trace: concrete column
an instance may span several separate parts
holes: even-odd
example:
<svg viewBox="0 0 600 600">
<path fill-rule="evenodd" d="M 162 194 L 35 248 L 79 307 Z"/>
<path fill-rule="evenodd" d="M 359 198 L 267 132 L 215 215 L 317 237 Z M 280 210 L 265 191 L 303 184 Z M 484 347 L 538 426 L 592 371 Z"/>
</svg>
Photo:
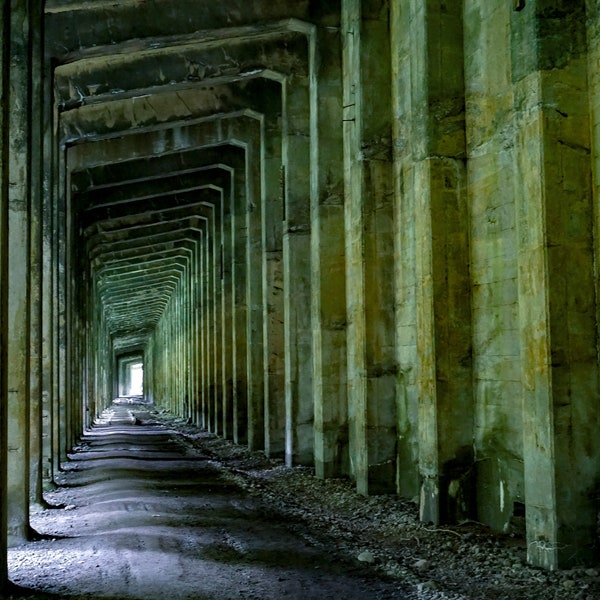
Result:
<svg viewBox="0 0 600 600">
<path fill-rule="evenodd" d="M 8 268 L 7 264 L 8 254 L 8 191 L 9 173 L 7 161 L 1 161 L 0 166 L 0 476 L 4 485 L 0 485 L 0 584 L 4 587 L 8 580 L 7 551 L 7 508 L 8 496 L 6 483 L 8 472 L 8 460 L 7 419 L 8 415 L 7 362 L 6 344 L 7 338 L 7 312 L 8 297 L 7 282 Z M 4 101 L 8 93 L 10 77 L 10 45 L 2 43 L 0 47 L 0 112 L 0 151 L 4 157 L 10 145 L 8 103 Z M 10 22 L 6 20 L 1 23 L 3 40 L 10 36 Z M 10 5 L 9 0 L 0 0 L 0 14 L 6 15 Z"/>
<path fill-rule="evenodd" d="M 206 252 L 206 235 L 204 229 L 201 233 L 201 240 L 199 252 L 200 261 L 199 259 L 200 272 L 198 284 L 198 296 L 197 307 L 199 327 L 199 363 L 198 367 L 200 374 L 200 396 L 199 400 L 200 410 L 200 423 L 203 429 L 208 429 L 209 425 L 208 414 L 207 377 L 207 369 L 206 358 L 207 344 L 205 312 L 206 296 L 206 271 L 207 267 Z"/>
<path fill-rule="evenodd" d="M 226 375 L 225 358 L 224 331 L 227 326 L 223 318 L 225 302 L 224 294 L 223 261 L 224 250 L 223 246 L 224 210 L 223 203 L 224 199 L 221 192 L 220 202 L 212 208 L 214 223 L 213 229 L 214 233 L 214 259 L 216 303 L 215 310 L 215 319 L 217 324 L 215 346 L 217 367 L 216 380 L 216 387 L 217 407 L 216 411 L 217 421 L 216 428 L 219 434 L 224 437 L 224 419 L 226 400 L 226 390 L 225 383 Z"/>
<path fill-rule="evenodd" d="M 52 358 L 50 379 L 51 383 L 50 405 L 51 413 L 51 451 L 53 472 L 58 473 L 61 469 L 61 434 L 63 430 L 63 424 L 61 420 L 61 406 L 60 383 L 64 379 L 60 374 L 60 338 L 61 324 L 59 319 L 60 313 L 62 289 L 59 285 L 59 239 L 65 230 L 59 227 L 59 203 L 58 199 L 59 177 L 57 170 L 58 164 L 58 149 L 54 149 L 52 171 L 57 174 L 53 183 L 49 201 L 50 207 L 50 226 L 52 231 L 50 252 L 51 274 L 52 282 L 51 287 L 53 297 L 51 319 L 52 324 L 51 351 Z"/>
<path fill-rule="evenodd" d="M 31 91 L 31 60 L 30 29 L 31 17 L 27 2 L 11 2 L 5 14 L 10 15 L 7 58 L 10 64 L 10 87 L 5 90 L 8 109 L 8 138 L 5 156 L 8 162 L 5 168 L 8 207 L 7 274 L 8 289 L 6 293 L 7 309 L 6 337 L 3 341 L 6 353 L 6 377 L 8 410 L 7 419 L 8 434 L 7 439 L 8 456 L 7 489 L 7 521 L 9 545 L 19 544 L 27 539 L 29 526 L 29 441 L 28 432 L 30 421 L 29 403 L 30 399 L 29 383 L 30 363 L 29 338 L 30 306 L 29 281 L 30 239 L 29 222 L 31 203 L 30 107 Z"/>
<path fill-rule="evenodd" d="M 207 223 L 205 222 L 204 227 L 202 259 L 203 263 L 202 282 L 203 280 L 202 309 L 203 353 L 203 372 L 204 376 L 203 395 L 204 411 L 203 409 L 205 428 L 211 432 L 214 424 L 214 403 L 213 390 L 211 390 L 211 386 L 213 379 L 213 364 L 211 352 L 212 346 L 212 333 L 211 310 L 213 298 L 211 286 L 212 264 L 210 247 L 211 241 L 209 234 Z"/>
<path fill-rule="evenodd" d="M 518 185 L 517 192 L 519 243 L 519 304 L 523 396 L 523 432 L 528 559 L 536 565 L 553 568 L 593 561 L 597 510 L 592 491 L 600 466 L 600 442 L 597 434 L 598 356 L 594 223 L 596 212 L 592 194 L 585 1 L 574 1 L 567 6 L 555 0 L 537 0 L 513 16 L 513 76 L 518 124 L 516 137 Z M 524 44 L 531 48 L 532 38 L 538 42 L 526 58 L 517 53 Z"/>
<path fill-rule="evenodd" d="M 246 302 L 247 277 L 246 262 L 246 253 L 248 232 L 246 226 L 246 214 L 248 202 L 246 184 L 246 168 L 239 165 L 235 168 L 234 179 L 235 208 L 232 217 L 233 256 L 232 273 L 232 299 L 233 327 L 232 336 L 234 345 L 233 364 L 233 442 L 240 444 L 248 444 L 248 434 L 247 423 L 248 419 L 247 376 L 248 361 L 247 356 L 248 348 L 244 335 L 247 330 L 248 312 Z"/>
<path fill-rule="evenodd" d="M 185 416 L 185 411 L 186 377 L 187 372 L 186 353 L 185 316 L 185 301 L 183 281 L 185 274 L 180 274 L 176 287 L 173 293 L 176 308 L 174 322 L 174 329 L 176 337 L 177 363 L 177 381 L 176 403 L 177 409 L 176 414 Z"/>
<path fill-rule="evenodd" d="M 151 375 L 155 367 L 153 360 L 153 345 L 154 341 L 151 335 L 149 336 L 144 349 L 144 376 L 143 380 L 144 392 L 144 397 L 147 402 L 153 405 L 155 404 L 155 397 L 152 377 Z"/>
<path fill-rule="evenodd" d="M 419 389 L 417 383 L 418 355 L 417 351 L 416 298 L 417 279 L 416 268 L 416 244 L 414 223 L 415 199 L 413 182 L 413 150 L 406 141 L 419 139 L 412 131 L 417 121 L 415 113 L 419 107 L 413 105 L 413 74 L 421 65 L 422 53 L 413 52 L 415 33 L 410 35 L 414 10 L 412 3 L 399 4 L 394 2 L 390 9 L 391 33 L 392 106 L 398 117 L 392 119 L 394 148 L 394 171 L 393 176 L 395 200 L 395 262 L 396 356 L 398 371 L 396 396 L 397 400 L 398 447 L 397 454 L 397 492 L 404 497 L 413 498 L 420 493 L 418 426 Z"/>
<path fill-rule="evenodd" d="M 349 440 L 352 472 L 359 493 L 394 490 L 395 486 L 396 422 L 394 334 L 393 225 L 390 82 L 389 61 L 385 57 L 389 57 L 389 18 L 387 4 L 356 0 L 342 2 L 342 23 L 344 82 L 344 177 L 345 189 L 347 334 Z"/>
<path fill-rule="evenodd" d="M 40 506 L 43 502 L 43 424 L 42 417 L 43 403 L 42 399 L 43 381 L 42 359 L 43 355 L 42 344 L 43 339 L 42 324 L 42 260 L 42 250 L 43 214 L 42 195 L 44 179 L 42 158 L 44 146 L 39 142 L 43 139 L 42 76 L 42 39 L 43 21 L 41 11 L 32 13 L 32 28 L 41 32 L 32 36 L 31 47 L 32 54 L 31 73 L 31 110 L 30 115 L 32 144 L 30 149 L 31 155 L 32 174 L 31 183 L 30 246 L 31 263 L 30 274 L 31 301 L 30 308 L 30 381 L 31 401 L 30 424 L 30 500 Z M 35 2 L 33 9 L 37 10 Z"/>
<path fill-rule="evenodd" d="M 54 364 L 53 356 L 54 346 L 54 324 L 53 317 L 54 313 L 53 238 L 53 208 L 48 191 L 52 189 L 50 167 L 52 160 L 44 161 L 45 193 L 43 200 L 42 263 L 42 389 L 42 413 L 43 463 L 42 472 L 45 485 L 49 485 L 54 481 L 55 469 L 54 459 L 52 450 L 53 446 L 54 410 L 53 378 Z M 51 155 L 51 135 L 47 129 L 43 135 L 44 143 L 44 153 L 47 158 Z"/>
<path fill-rule="evenodd" d="M 310 122 L 311 114 L 310 81 L 306 76 L 298 74 L 287 80 L 284 86 L 284 102 L 283 106 L 284 122 L 283 130 L 284 200 L 283 237 L 285 364 L 286 445 L 285 451 L 286 464 L 312 464 L 314 460 L 314 409 L 312 397 L 312 361 L 310 241 L 310 179 L 311 175 L 310 154 Z"/>
<path fill-rule="evenodd" d="M 519 300 L 517 267 L 518 239 L 514 185 L 519 186 L 515 164 L 516 147 L 509 139 L 516 127 L 514 109 L 510 26 L 513 6 L 500 0 L 486 3 L 476 1 L 464 3 L 464 38 L 466 95 L 467 167 L 469 197 L 472 295 L 474 428 L 477 487 L 477 519 L 500 531 L 509 529 L 514 511 L 521 511 L 525 501 L 523 488 L 521 384 L 518 304 Z"/>
<path fill-rule="evenodd" d="M 194 329 L 192 309 L 194 298 L 193 282 L 195 275 L 196 266 L 192 258 L 187 264 L 184 280 L 186 332 L 185 338 L 186 342 L 186 395 L 184 400 L 185 416 L 192 423 L 194 417 L 193 400 L 195 392 L 195 374 L 194 369 L 195 347 Z"/>
<path fill-rule="evenodd" d="M 221 280 L 223 300 L 222 310 L 223 384 L 223 438 L 228 439 L 233 439 L 233 405 L 235 372 L 234 367 L 234 340 L 233 335 L 234 325 L 234 316 L 233 307 L 234 303 L 233 274 L 233 251 L 234 239 L 233 235 L 234 225 L 235 195 L 233 173 L 232 168 L 225 171 L 227 178 L 227 184 L 223 191 L 223 199 L 224 211 L 222 233 L 221 268 Z"/>
<path fill-rule="evenodd" d="M 211 338 L 210 308 L 211 304 L 210 275 L 211 266 L 210 251 L 210 240 L 208 234 L 207 222 L 204 222 L 202 228 L 202 246 L 201 253 L 202 259 L 201 292 L 201 311 L 200 315 L 202 338 L 202 351 L 201 355 L 202 365 L 202 375 L 203 381 L 202 390 L 203 422 L 206 429 L 210 431 L 213 424 L 213 399 L 210 388 L 211 376 L 211 362 L 210 352 L 211 346 L 210 342 Z"/>
<path fill-rule="evenodd" d="M 65 418 L 64 461 L 78 439 L 77 429 L 79 425 L 77 417 L 78 406 L 81 402 L 80 398 L 74 403 L 75 382 L 77 375 L 77 368 L 75 354 L 77 342 L 77 332 L 75 319 L 77 293 L 75 284 L 74 267 L 75 238 L 74 231 L 74 218 L 69 191 L 71 182 L 69 175 L 66 171 L 65 176 L 66 187 L 64 193 L 64 221 L 65 235 L 62 239 L 64 246 L 63 278 L 64 282 L 64 354 L 65 358 L 64 371 L 64 407 Z"/>
<path fill-rule="evenodd" d="M 203 319 L 205 338 L 205 372 L 206 378 L 205 383 L 206 417 L 208 431 L 215 433 L 216 419 L 215 378 L 216 358 L 214 354 L 214 340 L 216 335 L 214 317 L 215 298 L 214 289 L 214 261 L 213 248 L 214 240 L 211 234 L 211 226 L 207 219 L 205 223 L 204 248 L 204 308 Z"/>
<path fill-rule="evenodd" d="M 68 187 L 68 179 L 65 170 L 61 166 L 65 163 L 64 148 L 56 148 L 60 158 L 57 165 L 58 172 L 53 201 L 54 207 L 54 222 L 53 229 L 55 233 L 54 245 L 55 265 L 55 312 L 54 316 L 55 328 L 54 332 L 55 336 L 55 371 L 54 375 L 55 387 L 54 393 L 55 417 L 55 453 L 58 471 L 62 463 L 67 460 L 69 431 L 68 427 L 67 386 L 67 288 L 66 255 L 67 251 L 66 240 L 67 233 L 66 200 L 66 191 Z"/>
<path fill-rule="evenodd" d="M 600 192 L 600 71 L 597 67 L 600 62 L 600 6 L 593 0 L 587 0 L 586 5 L 587 18 L 588 70 L 589 101 L 590 107 L 591 148 L 592 192 L 595 206 L 599 206 Z M 598 241 L 600 237 L 600 210 L 596 209 L 594 233 L 596 244 L 597 265 L 600 260 L 600 246 Z M 600 306 L 598 306 L 597 317 L 597 328 L 600 328 Z M 597 297 L 600 290 L 596 290 Z"/>
<path fill-rule="evenodd" d="M 264 450 L 264 364 L 263 341 L 263 304 L 262 215 L 263 189 L 260 175 L 261 171 L 260 131 L 257 123 L 255 132 L 252 136 L 253 141 L 246 146 L 246 226 L 247 230 L 246 249 L 246 268 L 247 272 L 246 285 L 247 316 L 246 331 L 247 353 L 247 396 L 248 415 L 247 419 L 248 439 L 248 447 L 252 450 Z"/>
<path fill-rule="evenodd" d="M 197 239 L 194 245 L 191 261 L 190 294 L 190 339 L 191 349 L 190 366 L 192 374 L 192 388 L 190 398 L 190 415 L 195 425 L 200 425 L 200 406 L 201 384 L 200 369 L 199 365 L 201 349 L 200 330 L 198 305 L 200 298 L 200 291 L 199 286 L 201 274 L 200 265 L 200 242 L 201 232 L 197 232 Z"/>
<path fill-rule="evenodd" d="M 96 356 L 97 352 L 95 346 L 95 328 L 93 306 L 93 293 L 90 286 L 92 279 L 88 263 L 84 269 L 83 280 L 84 278 L 85 310 L 85 346 L 86 368 L 85 372 L 87 393 L 85 405 L 85 422 L 84 426 L 87 431 L 92 426 L 97 410 L 97 399 L 95 387 L 96 376 L 95 371 Z"/>
<path fill-rule="evenodd" d="M 398 410 L 399 441 L 398 490 L 410 495 L 419 484 L 421 519 L 435 523 L 467 516 L 464 500 L 470 497 L 473 485 L 471 351 L 468 215 L 466 197 L 462 12 L 461 6 L 434 1 L 426 3 L 415 2 L 393 8 L 393 89 L 396 119 L 394 125 L 396 205 L 397 304 Z M 418 440 L 418 453 L 411 446 L 407 433 Z M 417 456 L 419 465 L 418 480 L 411 464 Z"/>
<path fill-rule="evenodd" d="M 175 295 L 171 295 L 166 311 L 166 342 L 165 346 L 166 356 L 165 364 L 168 370 L 165 374 L 167 383 L 167 399 L 169 411 L 174 415 L 178 415 L 177 393 L 179 361 L 176 342 L 177 336 L 176 303 L 176 299 Z"/>
<path fill-rule="evenodd" d="M 273 82 L 273 86 L 266 89 L 263 101 L 265 105 L 265 120 L 262 133 L 261 150 L 263 154 L 261 161 L 263 168 L 261 176 L 263 181 L 264 199 L 262 206 L 263 235 L 262 250 L 264 278 L 263 282 L 264 390 L 264 420 L 265 452 L 267 456 L 285 456 L 285 345 L 284 322 L 283 227 L 284 180 L 282 162 L 282 90 L 280 82 Z"/>
<path fill-rule="evenodd" d="M 211 331 L 210 353 L 212 358 L 211 387 L 211 393 L 213 400 L 213 424 L 212 429 L 218 436 L 222 434 L 223 411 L 222 400 L 222 347 L 221 342 L 223 325 L 220 319 L 222 307 L 222 300 L 220 273 L 221 250 L 222 202 L 215 209 L 214 204 L 210 209 L 210 216 L 208 224 L 208 235 L 211 263 L 209 269 L 211 292 L 211 313 L 210 317 L 212 326 Z"/>
<path fill-rule="evenodd" d="M 311 132 L 311 305 L 314 415 L 314 451 L 315 471 L 318 477 L 333 477 L 350 474 L 350 460 L 348 452 L 348 431 L 346 365 L 346 328 L 344 199 L 342 131 L 338 124 L 342 121 L 342 106 L 341 41 L 338 14 L 330 16 L 317 30 L 318 70 L 312 83 L 313 93 L 318 96 L 318 115 L 314 121 L 317 130 Z"/>
</svg>

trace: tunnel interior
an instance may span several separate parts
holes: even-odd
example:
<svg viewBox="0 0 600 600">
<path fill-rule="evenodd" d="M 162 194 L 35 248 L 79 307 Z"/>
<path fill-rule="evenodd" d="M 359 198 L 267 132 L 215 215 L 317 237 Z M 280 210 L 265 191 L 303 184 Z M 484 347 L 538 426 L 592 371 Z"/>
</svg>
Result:
<svg viewBox="0 0 600 600">
<path fill-rule="evenodd" d="M 359 495 L 388 494 L 416 500 L 422 521 L 435 524 L 473 519 L 503 533 L 518 522 L 527 540 L 529 562 L 549 569 L 597 559 L 600 474 L 600 363 L 598 182 L 600 178 L 600 14 L 594 2 L 469 0 L 463 2 L 362 0 L 276 0 L 209 2 L 194 0 L 4 2 L 2 65 L 0 263 L 2 366 L 2 455 L 5 546 L 27 538 L 29 504 L 38 502 L 81 437 L 114 401 L 132 397 L 180 417 L 203 430 L 285 462 L 312 468 L 318 478 L 349 478 Z"/>
</svg>

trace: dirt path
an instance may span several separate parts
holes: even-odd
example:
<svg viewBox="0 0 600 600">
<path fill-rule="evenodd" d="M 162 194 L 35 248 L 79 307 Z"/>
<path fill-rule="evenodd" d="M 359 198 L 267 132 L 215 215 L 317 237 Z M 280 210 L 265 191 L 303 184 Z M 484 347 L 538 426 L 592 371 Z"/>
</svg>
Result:
<svg viewBox="0 0 600 600">
<path fill-rule="evenodd" d="M 299 521 L 288 520 L 234 482 L 209 456 L 187 443 L 181 435 L 140 407 L 114 406 L 83 439 L 60 475 L 60 488 L 46 496 L 50 503 L 60 506 L 34 515 L 31 524 L 45 538 L 9 551 L 10 576 L 14 583 L 33 592 L 37 598 L 92 598 L 148 600 L 211 599 L 375 599 L 412 597 L 398 583 L 370 577 L 368 568 L 337 553 L 334 542 L 315 535 Z"/>
</svg>

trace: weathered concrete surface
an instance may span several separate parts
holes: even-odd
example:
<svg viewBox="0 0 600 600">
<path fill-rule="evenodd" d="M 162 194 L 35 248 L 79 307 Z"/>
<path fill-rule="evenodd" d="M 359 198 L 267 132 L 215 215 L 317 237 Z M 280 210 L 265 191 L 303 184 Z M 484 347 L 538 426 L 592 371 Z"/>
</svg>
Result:
<svg viewBox="0 0 600 600">
<path fill-rule="evenodd" d="M 219 435 L 316 468 L 319 477 L 348 475 L 362 494 L 392 490 L 407 498 L 420 497 L 421 519 L 433 523 L 473 518 L 499 531 L 526 535 L 530 562 L 550 568 L 597 560 L 600 471 L 597 400 L 599 366 L 598 218 L 600 14 L 593 0 L 331 1 L 213 2 L 54 0 L 44 3 L 16 1 L 5 6 L 2 84 L 2 141 L 0 260 L 2 363 L 2 461 L 9 525 L 0 527 L 1 537 L 26 538 L 28 502 L 40 502 L 40 472 L 48 488 L 73 442 L 117 393 L 118 357 L 135 351 L 144 358 L 147 399 Z M 45 45 L 43 77 L 37 62 L 42 39 Z"/>
<path fill-rule="evenodd" d="M 393 254 L 393 211 L 391 137 L 391 122 L 386 116 L 390 112 L 389 64 L 378 60 L 381 55 L 389 55 L 389 8 L 386 2 L 363 3 L 351 0 L 342 3 L 343 114 L 345 250 L 346 267 L 347 355 L 349 445 L 351 472 L 361 493 L 388 491 L 395 488 L 396 438 L 396 409 L 395 402 L 396 368 L 394 351 Z"/>
<path fill-rule="evenodd" d="M 451 6 L 443 2 L 415 3 L 393 7 L 393 103 L 399 118 L 394 120 L 396 175 L 396 246 L 397 274 L 396 305 L 397 359 L 399 363 L 400 380 L 398 388 L 399 470 L 410 472 L 399 480 L 398 488 L 407 492 L 415 483 L 410 460 L 418 460 L 422 518 L 428 521 L 459 519 L 470 511 L 473 423 L 468 208 L 466 195 L 464 86 L 462 10 L 458 4 Z M 413 430 L 416 441 L 403 434 Z M 412 86 L 407 90 L 403 84 L 410 78 Z"/>
<path fill-rule="evenodd" d="M 514 168 L 514 147 L 507 138 L 514 129 L 513 93 L 511 83 L 511 43 L 509 34 L 511 18 L 522 19 L 523 15 L 511 12 L 510 7 L 494 3 L 486 4 L 470 3 L 465 9 L 465 51 L 467 166 L 469 182 L 471 275 L 473 316 L 474 446 L 479 461 L 477 469 L 477 515 L 499 529 L 507 527 L 513 512 L 513 503 L 522 501 L 523 477 L 520 459 L 523 444 L 522 429 L 520 355 L 518 306 L 516 207 L 512 191 Z"/>
<path fill-rule="evenodd" d="M 2 239 L 4 243 L 2 269 L 2 348 L 1 367 L 3 371 L 0 402 L 4 404 L 2 422 L 2 451 L 7 454 L 3 485 L 7 497 L 0 508 L 6 517 L 7 532 L 3 526 L 0 535 L 8 538 L 8 545 L 27 539 L 29 530 L 28 509 L 30 498 L 30 468 L 39 473 L 39 463 L 34 456 L 34 465 L 30 461 L 30 400 L 33 393 L 37 393 L 33 406 L 39 410 L 39 384 L 37 363 L 30 362 L 37 357 L 37 351 L 31 351 L 31 336 L 38 333 L 38 319 L 30 323 L 32 306 L 30 288 L 30 262 L 39 258 L 37 245 L 33 253 L 30 245 L 32 230 L 37 241 L 39 196 L 32 202 L 32 168 L 40 165 L 32 162 L 30 143 L 31 130 L 30 109 L 38 110 L 40 105 L 28 103 L 32 93 L 31 71 L 34 52 L 33 29 L 39 25 L 38 16 L 25 2 L 17 2 L 4 10 L 3 25 L 3 42 L 9 67 L 3 70 L 2 101 L 3 120 L 2 127 L 7 133 L 0 149 L 2 153 Z M 37 292 L 34 299 L 40 300 Z"/>
<path fill-rule="evenodd" d="M 322 540 L 316 540 L 302 524 L 288 522 L 223 476 L 218 464 L 189 446 L 178 433 L 152 420 L 143 406 L 114 405 L 101 416 L 95 427 L 85 435 L 59 478 L 61 487 L 48 495 L 48 500 L 65 505 L 34 515 L 34 525 L 46 538 L 11 551 L 11 578 L 15 583 L 39 592 L 100 598 L 193 599 L 258 598 L 262 599 L 297 598 L 407 598 L 396 584 L 365 578 L 356 565 L 345 561 Z"/>
</svg>

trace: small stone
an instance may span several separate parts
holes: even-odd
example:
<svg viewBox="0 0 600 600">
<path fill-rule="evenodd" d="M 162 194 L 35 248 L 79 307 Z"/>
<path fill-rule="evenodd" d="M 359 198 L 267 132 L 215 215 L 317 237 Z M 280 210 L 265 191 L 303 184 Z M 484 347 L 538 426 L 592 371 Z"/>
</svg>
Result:
<svg viewBox="0 0 600 600">
<path fill-rule="evenodd" d="M 419 570 L 424 570 L 429 569 L 429 568 L 431 564 L 428 560 L 424 559 L 419 559 L 421 560 L 417 560 L 413 565 L 413 568 L 415 568 Z"/>
<path fill-rule="evenodd" d="M 417 590 L 420 592 L 427 590 L 436 590 L 437 586 L 435 582 L 430 580 L 428 581 L 417 584 Z"/>
<path fill-rule="evenodd" d="M 375 558 L 373 554 L 369 551 L 367 550 L 362 552 L 357 556 L 358 560 L 362 562 L 371 563 L 375 562 Z"/>
<path fill-rule="evenodd" d="M 590 577 L 598 577 L 599 573 L 598 569 L 590 568 L 585 570 L 585 574 Z"/>
<path fill-rule="evenodd" d="M 575 585 L 575 581 L 570 579 L 565 579 L 562 584 L 565 589 L 572 589 Z"/>
</svg>

